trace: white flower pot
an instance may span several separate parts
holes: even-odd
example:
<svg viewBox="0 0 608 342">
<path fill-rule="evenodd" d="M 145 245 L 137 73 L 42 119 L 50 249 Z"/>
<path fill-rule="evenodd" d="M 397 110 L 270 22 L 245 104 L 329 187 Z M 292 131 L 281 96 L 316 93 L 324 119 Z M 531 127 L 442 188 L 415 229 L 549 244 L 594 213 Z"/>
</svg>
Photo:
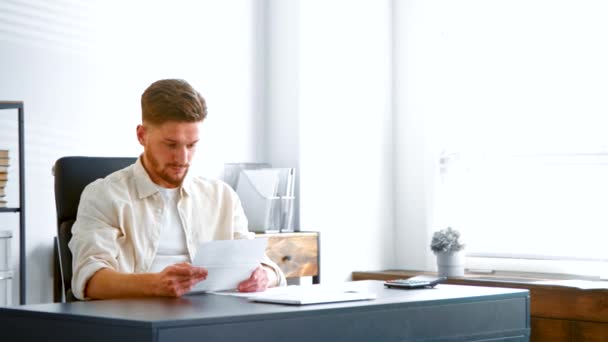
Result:
<svg viewBox="0 0 608 342">
<path fill-rule="evenodd" d="M 464 277 L 464 253 L 461 251 L 458 252 L 451 252 L 447 253 L 443 252 L 439 252 L 435 253 L 437 258 L 438 276 L 455 277 Z"/>
</svg>

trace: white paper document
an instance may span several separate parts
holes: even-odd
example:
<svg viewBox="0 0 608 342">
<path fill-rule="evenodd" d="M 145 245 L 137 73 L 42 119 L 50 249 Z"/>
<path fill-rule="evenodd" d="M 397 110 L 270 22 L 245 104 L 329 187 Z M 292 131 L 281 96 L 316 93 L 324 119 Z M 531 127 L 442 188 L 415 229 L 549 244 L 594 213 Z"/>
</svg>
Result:
<svg viewBox="0 0 608 342">
<path fill-rule="evenodd" d="M 252 296 L 248 299 L 252 301 L 271 303 L 297 305 L 302 305 L 328 303 L 376 299 L 375 293 L 354 291 L 328 292 L 302 291 L 292 293 L 272 294 Z"/>
<path fill-rule="evenodd" d="M 207 278 L 194 286 L 191 292 L 216 291 L 235 289 L 239 283 L 249 278 L 251 274 L 260 264 L 263 260 L 267 244 L 267 238 L 258 238 L 254 239 L 222 240 L 205 242 L 200 245 L 192 265 L 206 268 L 208 272 Z"/>
</svg>

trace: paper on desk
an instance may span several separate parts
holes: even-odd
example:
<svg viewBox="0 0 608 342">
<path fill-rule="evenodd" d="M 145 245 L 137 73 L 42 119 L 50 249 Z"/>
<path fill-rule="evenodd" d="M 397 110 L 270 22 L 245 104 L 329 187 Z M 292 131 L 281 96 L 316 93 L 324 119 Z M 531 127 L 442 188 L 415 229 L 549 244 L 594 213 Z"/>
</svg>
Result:
<svg viewBox="0 0 608 342">
<path fill-rule="evenodd" d="M 200 245 L 192 265 L 203 267 L 208 270 L 207 278 L 194 286 L 191 292 L 211 291 L 215 291 L 235 289 L 239 283 L 249 278 L 251 274 L 260 264 L 263 260 L 267 242 L 267 238 L 258 238 L 254 239 L 222 240 L 205 242 Z"/>
</svg>

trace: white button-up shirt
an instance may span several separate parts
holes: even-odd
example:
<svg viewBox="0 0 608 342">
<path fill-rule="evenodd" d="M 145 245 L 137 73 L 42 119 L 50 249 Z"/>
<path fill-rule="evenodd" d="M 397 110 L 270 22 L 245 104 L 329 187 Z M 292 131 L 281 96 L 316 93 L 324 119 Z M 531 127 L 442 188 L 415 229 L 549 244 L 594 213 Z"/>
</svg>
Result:
<svg viewBox="0 0 608 342">
<path fill-rule="evenodd" d="M 103 179 L 99 179 L 88 185 L 82 193 L 76 220 L 72 228 L 72 238 L 68 244 L 73 256 L 72 290 L 76 298 L 85 299 L 84 293 L 87 282 L 98 270 L 107 267 L 119 272 L 130 273 L 141 273 L 148 272 L 155 257 L 159 242 L 164 206 L 164 202 L 158 189 L 148 175 L 139 158 L 135 164 L 111 174 Z M 193 260 L 199 244 L 207 241 L 246 238 L 253 238 L 254 234 L 247 231 L 247 220 L 237 195 L 225 182 L 186 175 L 181 187 L 178 209 L 185 235 L 189 257 Z M 279 267 L 266 257 L 263 263 L 274 269 L 279 279 L 279 285 L 286 284 L 285 278 Z"/>
</svg>

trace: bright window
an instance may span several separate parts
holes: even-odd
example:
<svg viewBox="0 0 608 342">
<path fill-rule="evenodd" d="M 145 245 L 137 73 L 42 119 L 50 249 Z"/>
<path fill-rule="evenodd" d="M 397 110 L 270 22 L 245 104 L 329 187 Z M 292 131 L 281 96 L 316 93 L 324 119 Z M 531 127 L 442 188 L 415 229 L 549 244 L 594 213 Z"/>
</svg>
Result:
<svg viewBox="0 0 608 342">
<path fill-rule="evenodd" d="M 520 258 L 519 262 L 533 259 L 595 261 L 608 261 L 608 91 L 608 50 L 605 43 L 608 39 L 608 4 L 602 1 L 479 1 L 435 2 L 430 7 L 436 25 L 430 25 L 427 52 L 433 54 L 424 67 L 432 72 L 434 97 L 442 103 L 429 107 L 436 132 L 441 180 L 437 189 L 437 221 L 452 225 L 463 233 L 469 254 L 484 257 Z"/>
</svg>

